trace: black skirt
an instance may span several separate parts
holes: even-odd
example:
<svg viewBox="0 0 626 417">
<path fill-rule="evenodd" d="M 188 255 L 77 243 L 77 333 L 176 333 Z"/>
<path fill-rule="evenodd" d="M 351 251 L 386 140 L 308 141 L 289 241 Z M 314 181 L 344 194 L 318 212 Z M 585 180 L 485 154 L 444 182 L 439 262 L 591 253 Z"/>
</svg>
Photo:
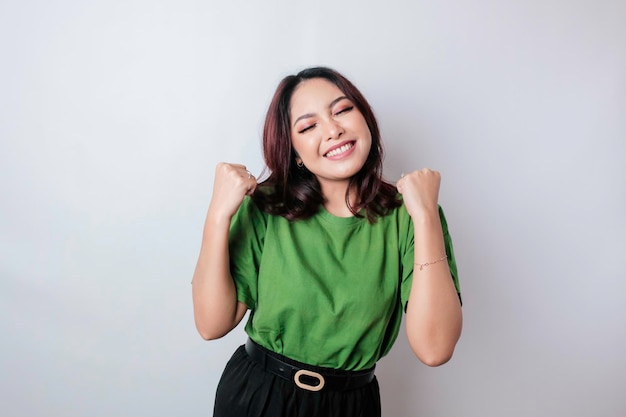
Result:
<svg viewBox="0 0 626 417">
<path fill-rule="evenodd" d="M 376 378 L 366 385 L 355 389 L 341 391 L 325 389 L 315 392 L 300 388 L 293 382 L 264 370 L 261 365 L 249 357 L 243 345 L 236 350 L 227 364 L 217 388 L 214 411 L 214 417 L 381 417 L 381 408 L 379 388 Z"/>
</svg>

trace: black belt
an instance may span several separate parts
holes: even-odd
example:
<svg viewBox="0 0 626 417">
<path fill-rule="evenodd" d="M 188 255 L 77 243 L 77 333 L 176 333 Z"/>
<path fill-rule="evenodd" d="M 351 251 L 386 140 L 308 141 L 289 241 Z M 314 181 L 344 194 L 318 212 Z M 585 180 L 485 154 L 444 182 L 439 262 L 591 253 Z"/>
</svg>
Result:
<svg viewBox="0 0 626 417">
<path fill-rule="evenodd" d="M 245 349 L 251 359 L 263 366 L 265 370 L 294 383 L 300 388 L 311 391 L 318 391 L 323 389 L 340 391 L 354 389 L 364 386 L 371 382 L 374 378 L 375 367 L 364 371 L 348 371 L 329 369 L 325 372 L 319 368 L 302 364 L 291 363 L 279 358 L 279 355 L 260 346 L 250 339 L 248 339 L 245 345 Z"/>
</svg>

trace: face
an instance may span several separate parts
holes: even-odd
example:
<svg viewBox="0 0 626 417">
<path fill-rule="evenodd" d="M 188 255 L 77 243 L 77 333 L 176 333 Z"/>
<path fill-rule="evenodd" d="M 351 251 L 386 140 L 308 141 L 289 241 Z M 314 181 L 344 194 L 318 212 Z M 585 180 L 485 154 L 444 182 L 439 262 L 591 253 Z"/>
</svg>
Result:
<svg viewBox="0 0 626 417">
<path fill-rule="evenodd" d="M 290 122 L 292 145 L 307 169 L 316 175 L 322 187 L 333 184 L 345 184 L 362 168 L 368 157 L 372 141 L 371 134 L 366 121 L 362 114 L 337 86 L 325 79 L 315 78 L 300 83 L 292 95 L 290 106 Z"/>
</svg>

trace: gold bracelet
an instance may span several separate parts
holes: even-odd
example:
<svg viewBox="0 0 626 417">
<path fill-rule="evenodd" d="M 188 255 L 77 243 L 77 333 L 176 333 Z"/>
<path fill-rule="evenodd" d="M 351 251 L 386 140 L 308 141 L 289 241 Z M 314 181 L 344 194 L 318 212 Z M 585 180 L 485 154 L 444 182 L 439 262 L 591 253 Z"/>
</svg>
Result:
<svg viewBox="0 0 626 417">
<path fill-rule="evenodd" d="M 422 270 L 423 268 L 436 263 L 443 261 L 447 259 L 447 255 L 444 255 L 444 256 L 434 261 L 423 263 L 424 264 L 415 263 L 415 265 L 420 267 L 419 270 Z"/>
</svg>

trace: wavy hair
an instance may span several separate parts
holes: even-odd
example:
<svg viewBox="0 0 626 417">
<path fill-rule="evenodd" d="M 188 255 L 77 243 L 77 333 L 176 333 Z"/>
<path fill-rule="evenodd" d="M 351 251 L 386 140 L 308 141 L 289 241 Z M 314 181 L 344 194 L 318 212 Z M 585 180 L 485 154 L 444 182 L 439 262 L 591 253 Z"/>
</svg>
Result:
<svg viewBox="0 0 626 417">
<path fill-rule="evenodd" d="M 386 215 L 391 210 L 401 205 L 396 187 L 384 180 L 382 175 L 383 149 L 378 125 L 371 107 L 358 89 L 347 79 L 336 71 L 325 67 L 314 67 L 286 77 L 279 83 L 268 109 L 263 130 L 263 150 L 268 176 L 257 188 L 252 197 L 256 204 L 265 212 L 282 216 L 289 220 L 301 220 L 313 216 L 324 202 L 320 184 L 315 175 L 305 168 L 299 168 L 295 161 L 296 155 L 292 145 L 290 130 L 290 106 L 291 98 L 297 86 L 304 81 L 317 78 L 325 79 L 337 86 L 364 116 L 372 137 L 372 142 L 369 154 L 362 168 L 350 180 L 345 197 L 347 206 L 355 216 L 364 217 L 359 213 L 363 209 L 369 222 L 374 223 L 377 217 Z M 351 189 L 356 189 L 356 200 L 354 205 L 350 204 L 349 193 Z"/>
</svg>

